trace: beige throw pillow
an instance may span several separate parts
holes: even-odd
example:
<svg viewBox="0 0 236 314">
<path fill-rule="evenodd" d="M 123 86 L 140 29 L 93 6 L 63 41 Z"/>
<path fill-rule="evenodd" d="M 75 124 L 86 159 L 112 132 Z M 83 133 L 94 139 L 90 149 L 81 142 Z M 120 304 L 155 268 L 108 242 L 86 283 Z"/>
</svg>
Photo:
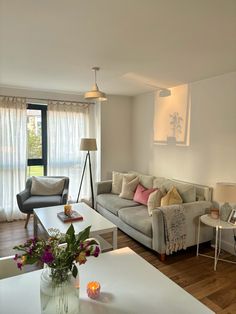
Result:
<svg viewBox="0 0 236 314">
<path fill-rule="evenodd" d="M 133 178 L 129 175 L 124 175 L 122 183 L 122 189 L 120 194 L 119 197 L 127 199 L 133 200 L 134 194 L 135 191 L 139 182 L 139 178 L 137 177 Z"/>
<path fill-rule="evenodd" d="M 155 191 L 150 194 L 148 200 L 147 205 L 149 216 L 152 216 L 152 212 L 153 210 L 161 205 L 161 198 L 163 197 L 163 193 L 159 189 Z"/>
<path fill-rule="evenodd" d="M 116 194 L 120 194 L 122 189 L 122 186 L 123 178 L 125 175 L 130 177 L 132 179 L 136 177 L 136 175 L 134 174 L 130 174 L 122 173 L 114 171 L 112 173 L 112 189 L 111 193 Z"/>
<path fill-rule="evenodd" d="M 163 198 L 162 196 L 161 202 L 161 206 L 163 206 L 175 204 L 179 204 L 183 203 L 183 201 L 176 188 L 176 187 L 173 186 Z"/>
<path fill-rule="evenodd" d="M 59 178 L 39 177 L 35 177 L 33 176 L 32 178 L 31 195 L 57 195 L 62 194 L 65 182 L 64 178 Z"/>
</svg>

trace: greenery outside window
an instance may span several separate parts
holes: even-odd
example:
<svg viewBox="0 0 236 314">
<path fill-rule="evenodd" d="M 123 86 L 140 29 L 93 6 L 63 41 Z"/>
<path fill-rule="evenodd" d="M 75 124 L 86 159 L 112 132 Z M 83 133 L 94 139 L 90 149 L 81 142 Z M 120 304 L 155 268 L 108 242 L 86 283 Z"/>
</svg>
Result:
<svg viewBox="0 0 236 314">
<path fill-rule="evenodd" d="M 47 175 L 47 105 L 32 104 L 28 104 L 27 109 L 27 156 L 28 160 L 27 165 L 28 165 L 27 170 L 27 176 L 34 176 Z"/>
</svg>

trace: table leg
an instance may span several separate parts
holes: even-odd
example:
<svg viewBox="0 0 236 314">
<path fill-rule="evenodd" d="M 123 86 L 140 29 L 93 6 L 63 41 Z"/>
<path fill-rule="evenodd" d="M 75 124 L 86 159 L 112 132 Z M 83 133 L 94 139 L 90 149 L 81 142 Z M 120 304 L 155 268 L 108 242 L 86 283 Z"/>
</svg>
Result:
<svg viewBox="0 0 236 314">
<path fill-rule="evenodd" d="M 113 239 L 112 240 L 113 244 L 112 247 L 113 245 L 113 250 L 117 249 L 117 229 L 116 227 L 113 231 Z"/>
<path fill-rule="evenodd" d="M 214 265 L 214 271 L 216 271 L 217 262 L 218 258 L 218 238 L 219 234 L 218 236 L 219 231 L 219 227 L 217 225 L 216 227 L 216 231 L 215 246 L 215 250 Z"/>
<path fill-rule="evenodd" d="M 221 251 L 221 242 L 222 230 L 223 229 L 219 228 L 219 239 L 218 252 L 218 258 L 219 258 Z"/>
<path fill-rule="evenodd" d="M 34 213 L 34 237 L 37 237 L 38 235 L 38 224 L 37 217 Z"/>
<path fill-rule="evenodd" d="M 200 227 L 201 223 L 200 218 L 199 216 L 198 228 L 197 243 L 197 252 L 196 254 L 198 257 L 199 253 L 199 249 L 200 235 Z"/>
</svg>

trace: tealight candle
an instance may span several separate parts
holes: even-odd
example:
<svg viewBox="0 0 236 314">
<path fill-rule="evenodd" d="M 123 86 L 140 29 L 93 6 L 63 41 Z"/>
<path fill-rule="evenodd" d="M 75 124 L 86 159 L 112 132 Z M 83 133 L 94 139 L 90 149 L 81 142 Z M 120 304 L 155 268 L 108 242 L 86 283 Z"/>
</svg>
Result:
<svg viewBox="0 0 236 314">
<path fill-rule="evenodd" d="M 64 207 L 64 214 L 67 216 L 71 216 L 72 212 L 72 205 L 70 204 L 65 204 Z"/>
<path fill-rule="evenodd" d="M 100 293 L 100 283 L 95 281 L 94 281 L 87 283 L 87 291 L 88 297 L 92 298 L 93 299 L 97 299 L 95 298 L 99 297 Z"/>
</svg>

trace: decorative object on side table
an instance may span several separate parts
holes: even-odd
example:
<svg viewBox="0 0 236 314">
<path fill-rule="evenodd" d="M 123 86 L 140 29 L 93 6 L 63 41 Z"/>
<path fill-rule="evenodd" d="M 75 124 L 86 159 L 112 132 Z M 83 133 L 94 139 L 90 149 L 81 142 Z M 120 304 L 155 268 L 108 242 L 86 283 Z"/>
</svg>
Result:
<svg viewBox="0 0 236 314">
<path fill-rule="evenodd" d="M 210 214 L 211 218 L 215 219 L 219 219 L 219 209 L 217 208 L 211 208 L 210 210 Z"/>
<path fill-rule="evenodd" d="M 41 312 L 44 314 L 75 314 L 79 313 L 79 286 L 78 267 L 76 263 L 83 264 L 87 261 L 87 256 L 92 256 L 97 257 L 100 252 L 100 247 L 98 243 L 95 239 L 89 239 L 91 225 L 77 235 L 76 235 L 72 223 L 64 236 L 56 229 L 51 229 L 51 236 L 48 240 L 38 239 L 36 238 L 30 239 L 22 245 L 16 246 L 13 248 L 24 253 L 21 255 L 16 254 L 14 259 L 16 260 L 18 268 L 22 268 L 25 264 L 32 264 L 39 262 L 46 264 L 47 266 L 43 271 L 41 277 L 40 289 L 41 299 Z"/>
<path fill-rule="evenodd" d="M 229 217 L 228 222 L 233 225 L 236 226 L 236 209 L 233 209 L 231 212 L 230 216 Z"/>
<path fill-rule="evenodd" d="M 221 206 L 220 211 L 220 216 L 221 220 L 226 221 L 228 221 L 230 213 L 231 213 L 232 209 L 233 208 L 229 205 L 235 203 L 236 205 L 236 183 L 218 183 L 217 182 L 215 191 L 214 200 L 215 200 L 220 203 L 225 203 Z"/>
</svg>

